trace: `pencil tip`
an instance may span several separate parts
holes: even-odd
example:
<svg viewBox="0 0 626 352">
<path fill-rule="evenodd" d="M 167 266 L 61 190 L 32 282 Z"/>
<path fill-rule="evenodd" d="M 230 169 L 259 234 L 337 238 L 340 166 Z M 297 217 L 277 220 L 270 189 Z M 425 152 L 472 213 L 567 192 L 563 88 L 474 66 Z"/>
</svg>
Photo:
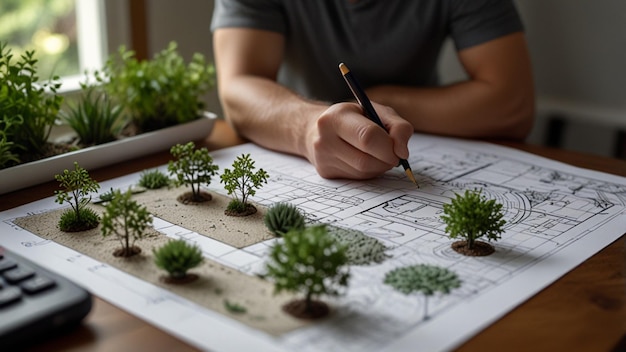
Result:
<svg viewBox="0 0 626 352">
<path fill-rule="evenodd" d="M 411 181 L 419 188 L 419 185 L 416 180 L 413 174 L 411 169 L 410 168 L 406 168 L 408 169 L 405 169 L 405 172 Z"/>
</svg>

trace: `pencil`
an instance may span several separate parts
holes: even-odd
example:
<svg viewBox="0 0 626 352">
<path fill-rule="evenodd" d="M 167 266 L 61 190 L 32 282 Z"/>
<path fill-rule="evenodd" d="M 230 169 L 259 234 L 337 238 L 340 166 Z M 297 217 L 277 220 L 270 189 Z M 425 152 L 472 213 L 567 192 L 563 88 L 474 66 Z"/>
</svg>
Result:
<svg viewBox="0 0 626 352">
<path fill-rule="evenodd" d="M 349 69 L 344 63 L 340 63 L 339 68 L 345 80 L 357 101 L 361 106 L 366 117 L 388 132 L 377 114 L 365 92 Z M 403 167 L 408 178 L 419 188 L 419 186 L 414 176 L 410 166 L 406 159 L 400 159 L 400 163 Z"/>
</svg>

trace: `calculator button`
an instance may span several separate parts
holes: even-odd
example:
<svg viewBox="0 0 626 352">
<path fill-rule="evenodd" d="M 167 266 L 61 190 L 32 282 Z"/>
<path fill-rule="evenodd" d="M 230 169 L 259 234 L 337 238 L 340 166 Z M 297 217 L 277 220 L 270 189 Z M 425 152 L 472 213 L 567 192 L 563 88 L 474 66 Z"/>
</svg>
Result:
<svg viewBox="0 0 626 352">
<path fill-rule="evenodd" d="M 4 259 L 0 260 L 0 272 L 2 272 L 17 267 L 17 263 L 15 261 L 8 259 Z"/>
<path fill-rule="evenodd" d="M 35 277 L 23 282 L 21 285 L 23 291 L 28 294 L 35 294 L 44 291 L 53 287 L 56 285 L 55 281 L 47 277 L 43 276 L 37 276 Z"/>
<path fill-rule="evenodd" d="M 15 284 L 19 282 L 34 276 L 35 275 L 35 271 L 29 268 L 22 266 L 17 266 L 19 267 L 6 271 L 2 274 L 6 281 L 11 284 Z"/>
<path fill-rule="evenodd" d="M 21 299 L 22 294 L 19 288 L 15 287 L 6 287 L 0 290 L 0 308 L 3 308 L 12 304 L 13 303 L 15 303 Z"/>
</svg>

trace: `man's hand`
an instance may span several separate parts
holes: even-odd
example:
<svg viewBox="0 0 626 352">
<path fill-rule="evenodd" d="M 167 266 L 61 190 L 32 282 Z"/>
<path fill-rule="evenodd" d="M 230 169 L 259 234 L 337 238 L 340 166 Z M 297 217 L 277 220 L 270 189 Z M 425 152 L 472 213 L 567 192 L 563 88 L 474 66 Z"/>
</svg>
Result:
<svg viewBox="0 0 626 352">
<path fill-rule="evenodd" d="M 317 120 L 310 122 L 306 137 L 307 158 L 316 168 L 321 177 L 329 178 L 369 179 L 377 176 L 398 165 L 399 158 L 408 158 L 409 154 L 407 146 L 409 139 L 413 133 L 413 128 L 411 124 L 396 114 L 394 110 L 388 107 L 372 103 L 389 133 L 363 115 L 362 107 L 355 103 L 339 103 L 331 106 L 321 114 Z"/>
</svg>

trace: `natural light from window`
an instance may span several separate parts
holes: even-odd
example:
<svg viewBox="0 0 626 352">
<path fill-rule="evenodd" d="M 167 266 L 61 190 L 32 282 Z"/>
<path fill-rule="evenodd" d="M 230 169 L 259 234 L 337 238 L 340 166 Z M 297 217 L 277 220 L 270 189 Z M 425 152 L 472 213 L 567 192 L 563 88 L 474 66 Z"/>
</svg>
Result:
<svg viewBox="0 0 626 352">
<path fill-rule="evenodd" d="M 11 49 L 14 56 L 18 57 L 26 51 L 35 51 L 35 56 L 38 60 L 38 75 L 41 80 L 47 80 L 54 76 L 60 76 L 64 80 L 74 81 L 83 76 L 84 71 L 96 69 L 101 67 L 106 56 L 106 31 L 104 17 L 104 0 L 1 0 L 0 6 L 0 40 L 6 42 Z"/>
</svg>

